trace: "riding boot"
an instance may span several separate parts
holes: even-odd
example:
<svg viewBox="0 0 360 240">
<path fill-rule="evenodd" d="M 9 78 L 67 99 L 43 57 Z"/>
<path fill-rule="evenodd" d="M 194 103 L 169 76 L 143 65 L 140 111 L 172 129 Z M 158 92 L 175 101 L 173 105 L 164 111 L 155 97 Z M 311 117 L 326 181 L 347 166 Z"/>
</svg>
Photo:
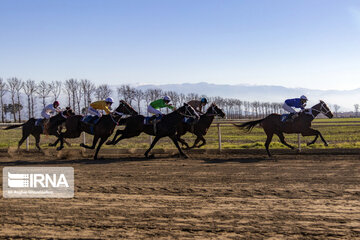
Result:
<svg viewBox="0 0 360 240">
<path fill-rule="evenodd" d="M 44 119 L 43 125 L 44 127 L 43 132 L 45 135 L 49 135 L 49 127 L 50 123 L 49 119 Z"/>
</svg>

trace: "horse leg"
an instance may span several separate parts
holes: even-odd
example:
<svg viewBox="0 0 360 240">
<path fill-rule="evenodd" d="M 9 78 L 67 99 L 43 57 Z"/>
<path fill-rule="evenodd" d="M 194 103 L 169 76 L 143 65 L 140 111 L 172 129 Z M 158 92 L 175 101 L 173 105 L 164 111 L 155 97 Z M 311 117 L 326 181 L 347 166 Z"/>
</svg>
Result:
<svg viewBox="0 0 360 240">
<path fill-rule="evenodd" d="M 110 142 L 110 140 L 106 142 L 106 145 L 114 145 L 119 141 L 121 140 L 117 139 L 116 141 L 117 136 L 120 136 L 118 135 L 123 134 L 124 130 L 117 130 L 112 140 Z"/>
<path fill-rule="evenodd" d="M 131 138 L 137 136 L 139 136 L 141 133 L 141 131 L 137 131 L 139 132 L 123 132 L 123 134 L 112 144 L 114 145 L 118 143 L 120 141 L 124 139 Z"/>
<path fill-rule="evenodd" d="M 205 145 L 206 143 L 206 141 L 204 137 L 203 136 L 199 136 L 199 137 L 202 142 L 201 144 L 197 146 L 199 148 Z"/>
<path fill-rule="evenodd" d="M 151 144 L 151 145 L 147 151 L 146 151 L 144 155 L 145 155 L 146 158 L 148 158 L 148 155 L 151 150 L 159 140 L 161 137 L 157 136 L 156 136 L 152 143 Z"/>
<path fill-rule="evenodd" d="M 265 133 L 267 134 L 267 138 L 265 143 L 265 147 L 268 155 L 269 157 L 273 157 L 272 156 L 269 150 L 269 146 L 272 140 L 273 135 L 272 131 L 271 133 Z"/>
<path fill-rule="evenodd" d="M 319 136 L 320 135 L 316 135 L 313 141 L 307 143 L 307 146 L 311 145 L 315 143 Z"/>
<path fill-rule="evenodd" d="M 26 139 L 28 138 L 29 134 L 25 135 L 24 134 L 18 143 L 18 151 L 19 151 L 21 146 Z"/>
<path fill-rule="evenodd" d="M 95 147 L 98 141 L 99 137 L 100 136 L 95 135 L 93 139 L 93 143 L 92 146 L 89 146 L 83 143 L 80 144 L 80 146 L 88 149 L 95 149 Z"/>
<path fill-rule="evenodd" d="M 39 144 L 40 140 L 40 134 L 36 134 L 38 135 L 33 135 L 35 139 L 35 144 L 39 151 L 40 152 L 43 150 L 41 149 Z"/>
<path fill-rule="evenodd" d="M 311 128 L 310 128 L 300 134 L 302 134 L 302 136 L 314 136 L 315 134 L 315 139 L 311 142 L 307 145 L 309 145 L 314 144 L 317 139 L 319 135 L 320 137 L 323 142 L 325 146 L 328 146 L 328 144 L 322 135 L 319 131 Z"/>
<path fill-rule="evenodd" d="M 94 156 L 94 160 L 96 160 L 98 155 L 98 153 L 101 147 L 105 141 L 106 141 L 107 137 L 105 138 L 100 138 L 100 141 L 96 149 L 95 155 Z"/>
<path fill-rule="evenodd" d="M 177 141 L 181 143 L 183 147 L 185 145 L 188 150 L 190 148 L 186 141 L 184 139 L 183 140 L 179 134 L 177 136 L 176 134 Z"/>
<path fill-rule="evenodd" d="M 279 138 L 282 144 L 283 144 L 288 147 L 292 149 L 294 149 L 294 147 L 288 144 L 285 140 L 285 138 L 282 132 L 277 132 L 276 134 Z"/>
<path fill-rule="evenodd" d="M 188 158 L 188 157 L 181 149 L 178 143 L 177 139 L 175 135 L 171 135 L 173 136 L 168 136 L 170 137 L 177 148 L 181 156 L 185 157 L 183 158 Z"/>
</svg>

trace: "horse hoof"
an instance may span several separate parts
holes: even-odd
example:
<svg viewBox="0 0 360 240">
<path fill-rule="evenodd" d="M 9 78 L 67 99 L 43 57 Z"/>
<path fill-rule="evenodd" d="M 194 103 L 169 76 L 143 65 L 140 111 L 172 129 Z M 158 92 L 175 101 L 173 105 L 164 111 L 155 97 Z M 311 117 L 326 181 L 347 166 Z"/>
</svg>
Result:
<svg viewBox="0 0 360 240">
<path fill-rule="evenodd" d="M 81 147 L 85 147 L 85 144 L 83 143 L 80 144 Z"/>
<path fill-rule="evenodd" d="M 145 157 L 148 159 L 154 159 L 155 157 L 154 153 L 153 155 L 152 153 L 150 156 L 146 154 L 145 153 Z"/>
<path fill-rule="evenodd" d="M 106 145 L 113 145 L 113 142 L 109 140 L 109 141 L 106 142 Z"/>
<path fill-rule="evenodd" d="M 186 159 L 190 158 L 188 156 L 184 154 L 183 156 L 182 154 L 182 158 Z"/>
<path fill-rule="evenodd" d="M 327 147 L 328 147 L 328 143 L 323 144 Z"/>
<path fill-rule="evenodd" d="M 55 145 L 51 143 L 48 144 L 49 147 L 53 147 Z"/>
<path fill-rule="evenodd" d="M 60 147 L 56 148 L 57 151 L 59 151 L 63 149 L 63 147 Z"/>
</svg>

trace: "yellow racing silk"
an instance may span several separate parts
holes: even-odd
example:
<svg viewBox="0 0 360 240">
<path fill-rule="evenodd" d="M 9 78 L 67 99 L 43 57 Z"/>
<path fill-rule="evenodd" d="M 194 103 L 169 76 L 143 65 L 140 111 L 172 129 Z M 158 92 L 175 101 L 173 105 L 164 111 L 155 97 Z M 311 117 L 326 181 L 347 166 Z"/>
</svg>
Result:
<svg viewBox="0 0 360 240">
<path fill-rule="evenodd" d="M 110 112 L 110 111 L 104 100 L 100 100 L 102 101 L 97 101 L 90 104 L 90 108 L 91 106 L 94 109 L 99 110 L 103 110 L 107 113 L 105 114 L 109 114 Z"/>
</svg>

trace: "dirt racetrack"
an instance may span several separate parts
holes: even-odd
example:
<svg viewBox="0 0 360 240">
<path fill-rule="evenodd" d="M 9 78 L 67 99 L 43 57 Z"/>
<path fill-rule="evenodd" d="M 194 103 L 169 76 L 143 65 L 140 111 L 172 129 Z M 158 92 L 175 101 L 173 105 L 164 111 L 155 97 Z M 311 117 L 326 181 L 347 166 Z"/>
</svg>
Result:
<svg viewBox="0 0 360 240">
<path fill-rule="evenodd" d="M 167 238 L 184 239 L 262 239 L 266 238 L 281 239 L 360 239 L 360 157 L 356 154 L 337 155 L 315 154 L 298 155 L 294 154 L 279 155 L 276 161 L 269 161 L 262 155 L 238 154 L 192 154 L 190 159 L 162 156 L 155 159 L 147 160 L 140 155 L 104 159 L 95 161 L 87 158 L 63 159 L 31 153 L 20 156 L 0 157 L 0 166 L 72 166 L 75 170 L 75 197 L 71 199 L 3 199 L 1 193 L 0 206 L 0 238 L 20 239 L 24 238 L 39 239 L 120 239 Z"/>
</svg>

